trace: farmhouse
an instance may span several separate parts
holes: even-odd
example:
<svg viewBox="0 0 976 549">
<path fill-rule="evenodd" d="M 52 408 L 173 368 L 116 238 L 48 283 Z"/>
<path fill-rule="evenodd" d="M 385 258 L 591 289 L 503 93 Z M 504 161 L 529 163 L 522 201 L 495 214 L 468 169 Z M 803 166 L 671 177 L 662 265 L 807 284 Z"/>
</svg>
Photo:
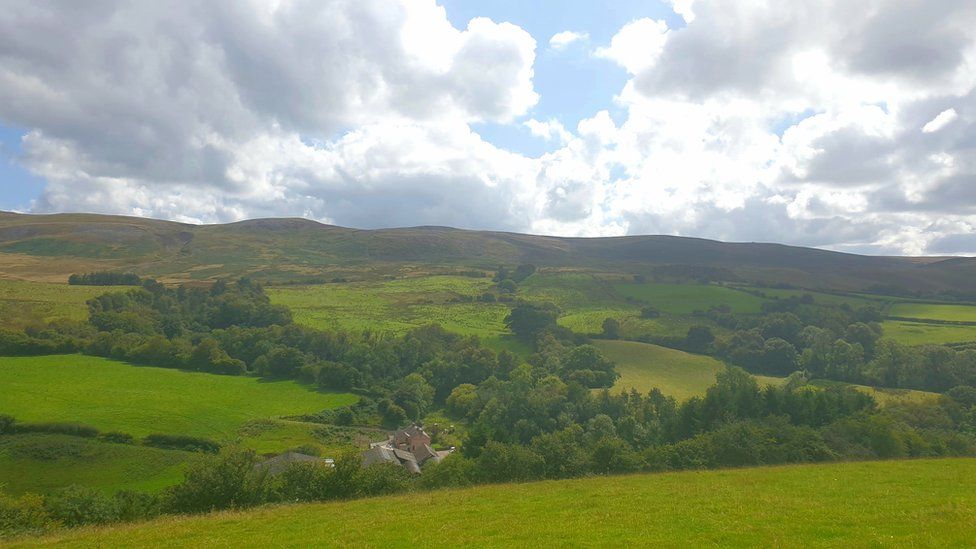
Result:
<svg viewBox="0 0 976 549">
<path fill-rule="evenodd" d="M 370 449 L 363 453 L 363 465 L 367 466 L 379 463 L 392 463 L 402 466 L 412 473 L 419 474 L 423 466 L 429 463 L 437 463 L 453 451 L 451 450 L 436 452 L 431 446 L 431 438 L 420 426 L 413 425 L 396 431 L 386 440 L 370 444 Z"/>
</svg>

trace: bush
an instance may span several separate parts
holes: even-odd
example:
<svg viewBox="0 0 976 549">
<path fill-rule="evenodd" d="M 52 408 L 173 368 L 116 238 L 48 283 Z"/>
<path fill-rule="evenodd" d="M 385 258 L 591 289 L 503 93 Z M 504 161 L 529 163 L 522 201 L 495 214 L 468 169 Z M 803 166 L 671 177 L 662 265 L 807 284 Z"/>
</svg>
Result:
<svg viewBox="0 0 976 549">
<path fill-rule="evenodd" d="M 474 460 L 466 458 L 459 454 L 455 453 L 448 456 L 439 463 L 426 466 L 420 478 L 421 487 L 428 488 L 461 487 L 473 485 L 476 474 L 476 465 Z"/>
<path fill-rule="evenodd" d="M 166 510 L 177 513 L 200 513 L 233 508 L 244 508 L 264 503 L 269 501 L 271 492 L 267 475 L 255 468 L 259 460 L 253 451 L 230 451 L 220 457 L 197 464 L 188 470 L 183 481 L 167 491 Z"/>
<path fill-rule="evenodd" d="M 119 517 L 119 512 L 114 500 L 91 488 L 79 486 L 69 486 L 48 497 L 45 501 L 45 508 L 51 517 L 67 526 L 93 525 L 117 521 Z"/>
<path fill-rule="evenodd" d="M 128 522 L 143 520 L 147 520 L 159 516 L 162 512 L 162 503 L 160 497 L 155 494 L 150 494 L 128 491 L 120 491 L 114 495 L 114 501 L 118 515 L 118 520 Z"/>
<path fill-rule="evenodd" d="M 411 487 L 414 481 L 413 475 L 403 467 L 397 464 L 386 463 L 377 464 L 362 468 L 359 475 L 359 485 L 358 496 L 372 496 L 392 494 L 405 491 Z"/>
<path fill-rule="evenodd" d="M 7 415 L 0 414 L 0 435 L 14 433 L 14 426 L 16 421 L 14 417 Z"/>
<path fill-rule="evenodd" d="M 13 425 L 13 432 L 26 433 L 30 432 L 59 434 L 89 438 L 93 438 L 99 435 L 98 429 L 86 425 L 75 423 L 69 423 L 54 422 L 50 423 L 17 423 Z"/>
<path fill-rule="evenodd" d="M 216 442 L 205 438 L 182 435 L 150 434 L 143 439 L 143 445 L 159 448 L 209 453 L 215 454 L 220 451 L 220 445 Z"/>
<path fill-rule="evenodd" d="M 16 498 L 0 493 L 0 539 L 17 536 L 41 534 L 57 526 L 45 508 L 43 497 L 33 494 L 29 494 Z"/>
<path fill-rule="evenodd" d="M 289 502 L 305 502 L 326 500 L 331 497 L 330 492 L 332 468 L 324 464 L 315 462 L 304 462 L 292 464 L 280 474 L 277 480 L 277 499 Z"/>
<path fill-rule="evenodd" d="M 99 436 L 100 439 L 106 442 L 121 444 L 133 444 L 134 441 L 133 436 L 127 433 L 117 432 L 107 432 L 109 433 L 104 433 Z"/>
</svg>

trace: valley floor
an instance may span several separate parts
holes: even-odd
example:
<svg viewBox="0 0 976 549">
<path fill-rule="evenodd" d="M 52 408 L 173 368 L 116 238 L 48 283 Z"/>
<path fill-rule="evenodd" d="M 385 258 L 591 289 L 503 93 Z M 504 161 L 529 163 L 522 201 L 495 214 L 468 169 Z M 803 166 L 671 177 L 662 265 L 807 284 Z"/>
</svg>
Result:
<svg viewBox="0 0 976 549">
<path fill-rule="evenodd" d="M 272 547 L 417 545 L 438 546 L 770 546 L 781 547 L 970 546 L 976 526 L 976 459 L 929 460 L 843 463 L 609 477 L 446 490 L 338 503 L 269 507 L 247 512 L 235 512 L 184 518 L 168 518 L 150 523 L 68 532 L 61 536 L 20 542 L 21 546 L 41 545 L 118 547 L 129 546 L 176 547 Z"/>
</svg>

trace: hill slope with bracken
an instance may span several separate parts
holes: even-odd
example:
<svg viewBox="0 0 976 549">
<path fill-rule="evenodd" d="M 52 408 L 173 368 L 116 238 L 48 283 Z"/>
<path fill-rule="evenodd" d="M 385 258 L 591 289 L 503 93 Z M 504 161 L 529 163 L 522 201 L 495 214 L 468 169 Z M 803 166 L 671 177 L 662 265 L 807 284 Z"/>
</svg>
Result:
<svg viewBox="0 0 976 549">
<path fill-rule="evenodd" d="M 817 546 L 844 547 L 881 546 L 970 546 L 976 513 L 976 459 L 843 463 L 607 477 L 445 490 L 334 503 L 269 507 L 245 512 L 166 518 L 149 523 L 67 532 L 61 537 L 25 540 L 24 546 L 107 547 L 382 546 L 395 539 L 399 545 L 456 546 L 582 546 Z"/>
<path fill-rule="evenodd" d="M 632 236 L 601 238 L 567 238 L 434 227 L 361 230 L 338 227 L 301 219 L 260 219 L 220 225 L 195 225 L 140 218 L 86 214 L 29 215 L 0 212 L 0 276 L 62 281 L 71 273 L 95 270 L 127 270 L 172 281 L 194 280 L 248 274 L 261 279 L 276 280 L 354 273 L 365 277 L 434 266 L 449 268 L 485 267 L 526 262 L 548 267 L 593 269 L 631 274 L 677 273 L 710 279 L 792 283 L 804 287 L 861 290 L 882 286 L 921 291 L 953 290 L 967 292 L 976 291 L 976 260 L 969 258 L 908 258 L 865 256 L 800 247 L 760 243 L 730 243 L 674 236 Z"/>
</svg>

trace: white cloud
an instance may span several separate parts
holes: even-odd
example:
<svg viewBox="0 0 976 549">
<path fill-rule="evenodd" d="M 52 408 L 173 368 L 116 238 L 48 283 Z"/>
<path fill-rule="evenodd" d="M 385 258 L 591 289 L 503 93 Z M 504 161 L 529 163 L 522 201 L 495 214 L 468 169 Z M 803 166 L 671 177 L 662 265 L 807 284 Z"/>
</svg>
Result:
<svg viewBox="0 0 976 549">
<path fill-rule="evenodd" d="M 548 141 L 555 141 L 565 144 L 572 138 L 572 134 L 566 130 L 562 123 L 555 119 L 551 119 L 547 121 L 540 121 L 535 119 L 531 119 L 524 122 L 523 125 L 528 128 L 532 135 L 539 137 Z"/>
<path fill-rule="evenodd" d="M 612 38 L 609 47 L 596 48 L 594 56 L 611 60 L 623 67 L 631 74 L 635 74 L 653 65 L 664 46 L 669 30 L 664 21 L 641 18 L 627 24 Z"/>
<path fill-rule="evenodd" d="M 673 11 L 684 19 L 686 23 L 690 23 L 695 19 L 695 15 L 693 9 L 694 0 L 669 0 Z"/>
<path fill-rule="evenodd" d="M 23 164 L 50 182 L 34 211 L 83 210 L 156 216 L 187 221 L 225 221 L 257 216 L 300 215 L 357 227 L 433 224 L 583 236 L 651 232 L 739 240 L 763 240 L 883 253 L 976 251 L 976 120 L 976 4 L 968 0 L 943 0 L 937 9 L 908 0 L 758 2 L 715 0 L 675 0 L 671 5 L 688 25 L 676 30 L 649 18 L 630 22 L 593 54 L 620 64 L 632 76 L 611 105 L 565 127 L 556 119 L 529 118 L 539 98 L 533 84 L 536 42 L 521 27 L 478 17 L 457 29 L 434 0 L 293 2 L 252 1 L 225 5 L 193 4 L 160 7 L 144 3 L 16 3 L 0 14 L 0 122 L 30 130 L 23 143 Z M 482 121 L 522 126 L 559 147 L 536 159 L 513 153 L 485 141 L 471 126 Z"/>
<path fill-rule="evenodd" d="M 952 107 L 941 112 L 934 118 L 925 124 L 922 128 L 922 133 L 933 133 L 940 130 L 952 122 L 958 117 L 957 113 Z"/>
<path fill-rule="evenodd" d="M 575 42 L 586 42 L 589 38 L 589 34 L 584 32 L 579 32 L 567 30 L 555 34 L 550 38 L 549 43 L 550 48 L 554 50 L 563 50 Z"/>
</svg>

